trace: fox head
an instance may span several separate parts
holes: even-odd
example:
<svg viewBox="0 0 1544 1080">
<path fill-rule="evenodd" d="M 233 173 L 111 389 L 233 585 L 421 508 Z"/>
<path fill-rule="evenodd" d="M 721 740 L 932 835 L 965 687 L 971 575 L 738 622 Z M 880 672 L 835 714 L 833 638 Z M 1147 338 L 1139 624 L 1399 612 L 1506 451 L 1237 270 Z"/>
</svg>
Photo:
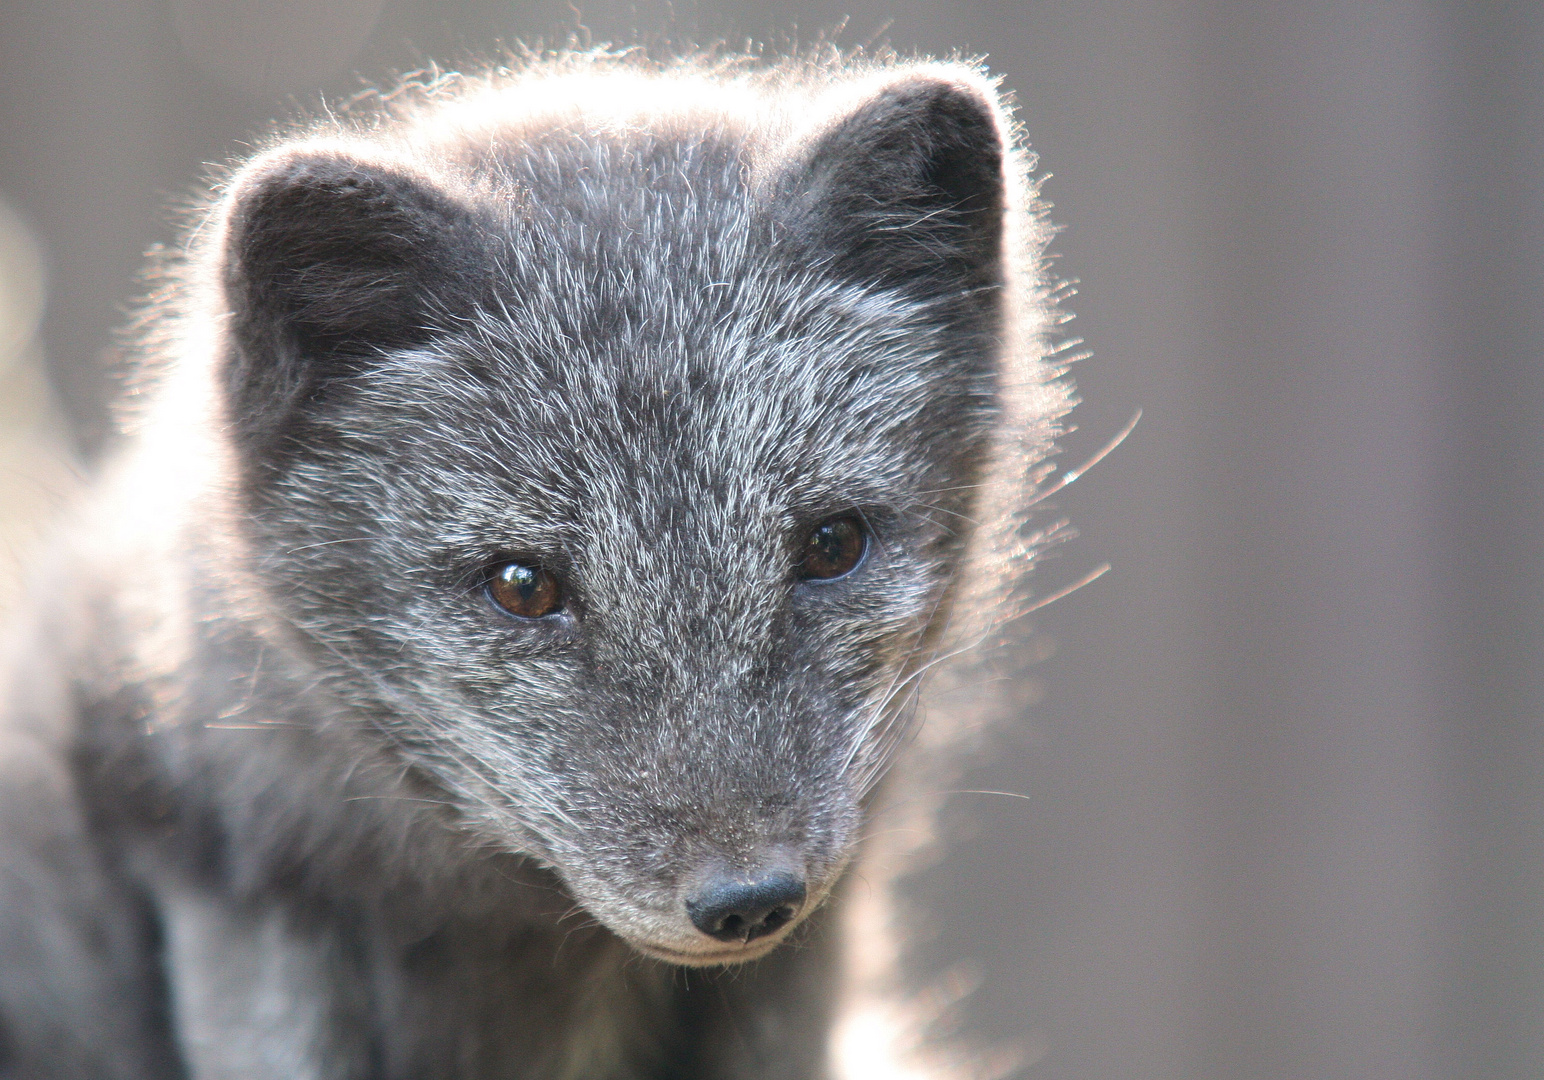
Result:
<svg viewBox="0 0 1544 1080">
<path fill-rule="evenodd" d="M 688 965 L 748 960 L 772 947 L 830 891 L 859 840 L 866 800 L 906 729 L 913 693 L 960 605 L 960 582 L 982 521 L 994 456 L 1027 449 L 1010 424 L 1016 349 L 1030 305 L 1017 265 L 1044 237 L 1024 204 L 1023 167 L 993 87 L 968 66 L 922 63 L 831 75 L 814 84 L 615 67 L 512 81 L 355 131 L 336 130 L 273 147 L 235 173 L 220 204 L 213 245 L 225 318 L 217 382 L 253 577 L 270 609 L 368 713 L 368 727 L 440 786 L 479 841 L 543 860 L 597 919 L 647 954 Z"/>
</svg>

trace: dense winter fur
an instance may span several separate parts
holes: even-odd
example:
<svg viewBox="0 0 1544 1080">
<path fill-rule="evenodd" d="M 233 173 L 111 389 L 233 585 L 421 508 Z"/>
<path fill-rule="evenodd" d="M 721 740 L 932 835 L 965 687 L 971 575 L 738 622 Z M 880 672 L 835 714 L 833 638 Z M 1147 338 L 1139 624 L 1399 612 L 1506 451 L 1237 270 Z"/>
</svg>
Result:
<svg viewBox="0 0 1544 1080">
<path fill-rule="evenodd" d="M 19 1078 L 813 1077 L 830 1075 L 840 1011 L 872 1018 L 842 882 L 911 716 L 917 680 L 940 650 L 965 644 L 1024 548 L 1016 512 L 1068 396 L 1041 356 L 1047 301 L 1037 275 L 1043 237 L 1007 117 L 991 82 L 962 64 L 675 62 L 591 54 L 547 57 L 475 80 L 444 77 L 279 141 L 234 171 L 220 189 L 150 315 L 155 376 L 132 449 L 104 478 L 73 543 L 56 557 L 13 648 L 0 785 L 0 1075 Z M 804 890 L 762 936 L 710 938 L 689 908 L 717 886 L 775 879 Z M 811 531 L 837 517 L 861 522 L 868 548 L 856 570 L 830 581 L 797 572 Z M 562 608 L 539 619 L 511 616 L 490 601 L 489 576 L 514 561 L 562 582 Z"/>
</svg>

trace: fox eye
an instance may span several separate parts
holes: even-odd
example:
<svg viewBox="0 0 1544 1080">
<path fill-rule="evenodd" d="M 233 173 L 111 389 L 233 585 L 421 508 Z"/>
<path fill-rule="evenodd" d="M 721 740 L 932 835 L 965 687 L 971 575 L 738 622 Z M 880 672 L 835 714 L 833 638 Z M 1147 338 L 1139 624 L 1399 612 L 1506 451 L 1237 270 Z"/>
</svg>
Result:
<svg viewBox="0 0 1544 1080">
<path fill-rule="evenodd" d="M 809 535 L 803 550 L 799 568 L 803 580 L 820 581 L 832 580 L 850 574 L 862 561 L 868 546 L 868 532 L 858 518 L 849 515 L 830 519 L 817 526 Z"/>
<path fill-rule="evenodd" d="M 510 562 L 496 568 L 486 587 L 489 598 L 498 606 L 510 614 L 521 618 L 538 619 L 558 612 L 563 606 L 562 590 L 556 577 L 541 566 L 520 562 Z"/>
</svg>

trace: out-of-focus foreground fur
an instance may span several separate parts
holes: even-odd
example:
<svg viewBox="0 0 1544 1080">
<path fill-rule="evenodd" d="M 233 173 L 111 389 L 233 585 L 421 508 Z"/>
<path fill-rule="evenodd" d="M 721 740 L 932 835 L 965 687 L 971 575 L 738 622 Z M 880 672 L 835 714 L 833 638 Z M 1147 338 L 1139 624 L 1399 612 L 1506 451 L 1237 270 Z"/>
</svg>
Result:
<svg viewBox="0 0 1544 1080">
<path fill-rule="evenodd" d="M 1020 513 L 1071 392 L 1048 360 L 1042 224 L 1014 130 L 992 82 L 967 64 L 887 61 L 671 61 L 595 52 L 537 57 L 483 76 L 425 79 L 270 144 L 221 183 L 143 318 L 145 366 L 131 440 L 40 573 L 10 645 L 0 760 L 0 1074 L 12 1078 L 512 1078 L 905 1076 L 912 1029 L 891 1006 L 881 864 L 849 890 L 853 862 L 876 857 L 864 829 L 898 780 L 924 671 L 980 634 L 1035 549 Z"/>
</svg>

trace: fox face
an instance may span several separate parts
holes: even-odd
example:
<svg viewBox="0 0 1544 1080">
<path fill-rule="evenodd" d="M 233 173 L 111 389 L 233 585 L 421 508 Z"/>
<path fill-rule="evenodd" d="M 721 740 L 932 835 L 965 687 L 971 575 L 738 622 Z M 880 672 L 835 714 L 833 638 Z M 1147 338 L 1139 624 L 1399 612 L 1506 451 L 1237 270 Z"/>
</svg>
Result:
<svg viewBox="0 0 1544 1080">
<path fill-rule="evenodd" d="M 355 705 L 358 722 L 441 786 L 476 841 L 548 863 L 589 912 L 644 953 L 681 964 L 747 960 L 775 946 L 830 891 L 860 840 L 865 802 L 906 727 L 914 689 L 945 630 L 1000 405 L 1007 141 L 996 98 L 962 69 L 935 65 L 836 87 L 798 116 L 743 102 L 634 106 L 624 81 L 601 95 L 576 74 L 571 109 L 536 111 L 518 89 L 425 113 L 403 131 L 335 133 L 277 147 L 237 172 L 219 209 L 220 294 L 228 312 L 219 387 L 235 459 L 249 576 L 273 613 Z"/>
</svg>

